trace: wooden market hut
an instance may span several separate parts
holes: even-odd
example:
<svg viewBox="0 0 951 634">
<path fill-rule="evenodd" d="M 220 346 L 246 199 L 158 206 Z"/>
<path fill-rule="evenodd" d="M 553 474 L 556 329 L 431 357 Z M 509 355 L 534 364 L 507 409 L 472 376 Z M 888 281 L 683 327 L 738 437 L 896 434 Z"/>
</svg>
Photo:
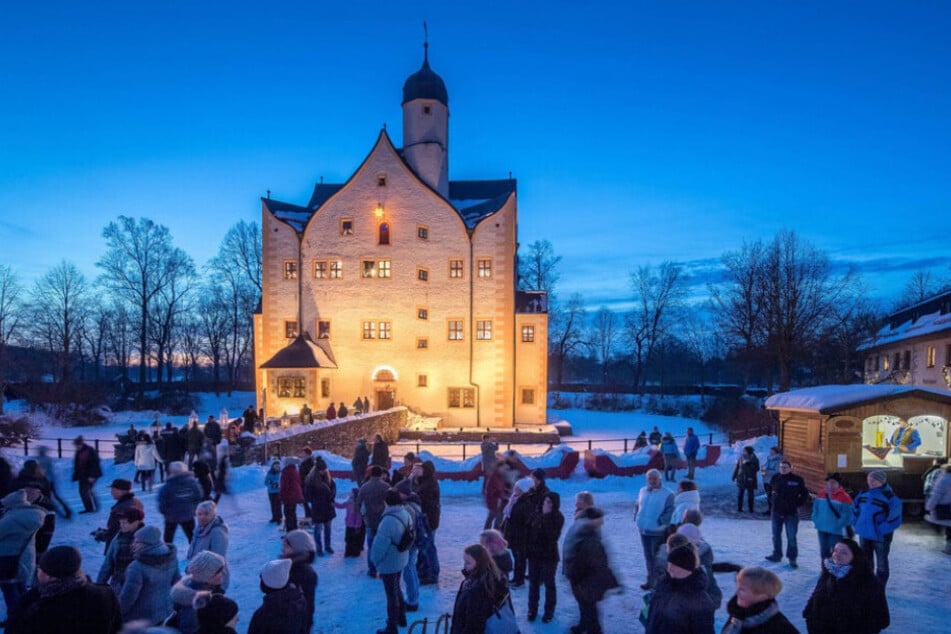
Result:
<svg viewBox="0 0 951 634">
<path fill-rule="evenodd" d="M 805 478 L 808 488 L 815 492 L 822 488 L 826 473 L 839 472 L 848 488 L 854 491 L 865 489 L 867 472 L 877 469 L 886 470 L 889 483 L 899 496 L 909 502 L 922 499 L 922 475 L 936 459 L 949 455 L 948 422 L 951 418 L 951 391 L 912 385 L 826 385 L 777 394 L 767 399 L 766 408 L 778 414 L 778 435 L 780 449 L 794 466 L 794 471 Z M 888 443 L 901 420 L 908 421 L 910 427 L 918 431 L 922 442 L 914 452 L 902 454 L 890 449 Z"/>
</svg>

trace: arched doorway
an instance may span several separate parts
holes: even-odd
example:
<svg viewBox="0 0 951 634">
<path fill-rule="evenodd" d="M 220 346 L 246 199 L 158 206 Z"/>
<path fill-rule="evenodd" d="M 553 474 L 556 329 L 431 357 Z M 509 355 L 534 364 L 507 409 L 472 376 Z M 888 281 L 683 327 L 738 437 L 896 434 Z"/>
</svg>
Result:
<svg viewBox="0 0 951 634">
<path fill-rule="evenodd" d="M 383 366 L 378 368 L 374 371 L 372 379 L 374 383 L 375 407 L 377 411 L 389 409 L 395 406 L 395 384 L 398 379 L 398 376 L 393 368 L 387 366 Z"/>
</svg>

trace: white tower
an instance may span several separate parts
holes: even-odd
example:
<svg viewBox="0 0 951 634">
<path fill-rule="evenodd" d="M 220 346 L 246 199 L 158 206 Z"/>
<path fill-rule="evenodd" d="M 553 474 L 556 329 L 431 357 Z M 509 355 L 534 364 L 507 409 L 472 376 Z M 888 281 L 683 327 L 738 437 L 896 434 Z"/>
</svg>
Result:
<svg viewBox="0 0 951 634">
<path fill-rule="evenodd" d="M 422 180 L 447 199 L 449 194 L 448 157 L 448 94 L 442 78 L 432 71 L 428 62 L 428 43 L 424 43 L 424 60 L 421 69 L 407 79 L 403 88 L 403 156 L 407 163 Z"/>
</svg>

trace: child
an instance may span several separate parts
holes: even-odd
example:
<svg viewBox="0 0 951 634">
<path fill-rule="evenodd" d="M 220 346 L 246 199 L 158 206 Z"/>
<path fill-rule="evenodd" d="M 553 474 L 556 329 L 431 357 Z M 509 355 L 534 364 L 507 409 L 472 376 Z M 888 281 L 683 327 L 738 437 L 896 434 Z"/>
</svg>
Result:
<svg viewBox="0 0 951 634">
<path fill-rule="evenodd" d="M 365 529 L 362 517 L 356 503 L 357 496 L 360 488 L 354 487 L 346 501 L 342 503 L 334 502 L 334 507 L 346 510 L 345 523 L 345 557 L 359 557 L 363 549 L 363 544 L 365 540 Z"/>
<path fill-rule="evenodd" d="M 514 567 L 514 563 L 512 555 L 508 549 L 508 545 L 501 532 L 494 529 L 486 529 L 480 535 L 480 543 L 489 553 L 501 572 L 508 578 Z"/>
<path fill-rule="evenodd" d="M 742 568 L 737 575 L 736 595 L 728 601 L 727 608 L 730 617 L 720 634 L 738 634 L 742 632 L 767 632 L 773 634 L 791 634 L 799 632 L 780 611 L 775 598 L 782 589 L 782 584 L 776 574 L 764 568 L 755 566 Z"/>
<path fill-rule="evenodd" d="M 270 468 L 265 477 L 265 483 L 271 511 L 271 516 L 270 523 L 279 524 L 282 522 L 282 515 L 281 506 L 279 498 L 281 470 L 281 464 L 279 460 L 274 460 L 271 464 Z"/>
</svg>

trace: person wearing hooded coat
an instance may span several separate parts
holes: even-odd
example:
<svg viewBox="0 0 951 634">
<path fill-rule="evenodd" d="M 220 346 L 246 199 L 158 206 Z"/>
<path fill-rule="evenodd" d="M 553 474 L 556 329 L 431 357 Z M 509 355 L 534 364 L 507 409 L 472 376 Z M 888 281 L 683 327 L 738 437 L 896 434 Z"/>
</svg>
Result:
<svg viewBox="0 0 951 634">
<path fill-rule="evenodd" d="M 438 557 L 438 550 L 435 545 L 435 537 L 436 531 L 439 527 L 441 514 L 440 487 L 435 474 L 435 464 L 430 460 L 426 460 L 420 465 L 421 472 L 419 476 L 414 478 L 413 488 L 419 499 L 420 507 L 426 518 L 427 526 L 429 530 L 427 538 L 420 548 L 417 568 L 422 586 L 437 583 L 440 572 L 440 565 Z"/>
<path fill-rule="evenodd" d="M 366 477 L 366 472 L 369 462 L 370 456 L 370 452 L 368 448 L 366 439 L 360 438 L 356 444 L 351 462 L 354 479 L 358 487 L 362 485 Z"/>
<path fill-rule="evenodd" d="M 930 493 L 926 498 L 925 508 L 926 512 L 925 519 L 934 525 L 944 527 L 945 535 L 945 543 L 942 553 L 951 555 L 951 519 L 942 519 L 938 518 L 937 506 L 951 504 L 951 466 L 945 465 L 940 468 L 939 474 L 936 478 Z"/>
<path fill-rule="evenodd" d="M 248 627 L 248 634 L 306 634 L 305 626 L 307 622 L 307 605 L 302 591 L 290 581 L 291 560 L 286 559 L 271 560 L 263 566 L 260 573 L 260 589 L 264 593 L 262 605 L 254 612 Z"/>
<path fill-rule="evenodd" d="M 381 434 L 376 434 L 374 440 L 371 452 L 370 463 L 372 465 L 380 466 L 385 471 L 389 469 L 390 464 L 389 445 L 383 438 Z"/>
<path fill-rule="evenodd" d="M 109 542 L 104 559 L 96 579 L 96 583 L 109 585 L 117 595 L 120 591 L 124 583 L 126 571 L 133 560 L 132 544 L 135 532 L 143 526 L 144 513 L 134 505 L 121 510 L 119 518 L 119 531 L 113 539 Z"/>
<path fill-rule="evenodd" d="M 3 515 L 0 519 L 0 556 L 19 556 L 16 572 L 14 576 L 7 579 L 0 579 L 0 587 L 6 603 L 8 615 L 13 611 L 26 591 L 27 585 L 31 581 L 36 564 L 35 535 L 43 525 L 46 514 L 46 510 L 34 504 L 40 495 L 40 490 L 31 488 L 15 490 L 2 498 Z"/>
<path fill-rule="evenodd" d="M 541 586 L 545 585 L 545 600 L 542 620 L 546 623 L 553 619 L 557 599 L 555 577 L 560 558 L 558 543 L 565 521 L 564 515 L 560 511 L 560 497 L 557 493 L 549 491 L 544 496 L 541 510 L 532 517 L 529 529 L 529 538 L 527 550 L 529 577 L 528 618 L 531 622 L 537 617 Z"/>
<path fill-rule="evenodd" d="M 305 480 L 305 498 L 309 503 L 316 547 L 316 556 L 335 553 L 331 545 L 332 522 L 336 515 L 335 499 L 337 491 L 335 482 L 324 460 L 320 458 Z"/>
<path fill-rule="evenodd" d="M 667 572 L 655 585 L 650 600 L 645 634 L 714 634 L 714 615 L 716 608 L 706 591 L 707 583 L 707 574 L 700 564 L 696 548 L 691 544 L 672 549 L 668 554 Z"/>
<path fill-rule="evenodd" d="M 194 601 L 197 594 L 203 591 L 207 591 L 217 594 L 224 594 L 222 583 L 226 563 L 223 557 L 210 551 L 202 551 L 189 561 L 185 569 L 186 574 L 177 581 L 172 587 L 169 594 L 175 614 L 172 624 L 183 634 L 197 634 L 199 627 Z"/>
<path fill-rule="evenodd" d="M 318 584 L 318 576 L 312 565 L 315 559 L 316 547 L 315 541 L 311 534 L 306 531 L 298 529 L 287 533 L 282 540 L 281 558 L 291 560 L 291 566 L 289 576 L 290 582 L 301 589 L 307 606 L 306 615 L 305 632 L 310 632 L 313 622 L 315 607 L 315 595 Z"/>
<path fill-rule="evenodd" d="M 572 592 L 579 606 L 579 624 L 571 628 L 572 634 L 602 634 L 597 605 L 608 590 L 618 587 L 619 583 L 609 564 L 607 554 L 601 539 L 601 530 L 604 514 L 599 508 L 593 506 L 585 509 L 578 518 L 579 524 L 569 540 L 565 544 L 565 554 L 564 571 L 571 585 Z"/>
<path fill-rule="evenodd" d="M 203 551 L 210 551 L 219 555 L 227 562 L 227 552 L 229 544 L 229 528 L 222 518 L 217 515 L 217 507 L 213 501 L 207 500 L 200 503 L 196 509 L 196 523 L 195 530 L 187 551 L 187 559 L 191 560 L 194 556 Z M 221 586 L 226 590 L 230 585 L 230 570 L 226 564 Z"/>
<path fill-rule="evenodd" d="M 284 526 L 287 531 L 296 530 L 298 526 L 297 519 L 297 505 L 304 503 L 303 486 L 298 468 L 301 459 L 293 456 L 289 456 L 284 459 L 284 466 L 281 473 L 279 498 L 283 506 L 284 518 Z"/>
<path fill-rule="evenodd" d="M 884 588 L 874 573 L 863 549 L 851 539 L 842 539 L 833 548 L 831 556 L 824 560 L 820 577 L 803 611 L 807 626 L 809 634 L 876 634 L 890 625 L 890 616 Z"/>
<path fill-rule="evenodd" d="M 527 549 L 529 537 L 529 528 L 532 517 L 535 511 L 535 503 L 531 492 L 535 482 L 529 477 L 525 477 L 515 483 L 512 496 L 504 512 L 503 534 L 512 552 L 514 561 L 514 569 L 511 587 L 519 587 L 524 585 L 527 561 Z"/>
<path fill-rule="evenodd" d="M 151 623 L 157 623 L 166 618 L 171 611 L 172 605 L 169 594 L 171 588 L 181 577 L 179 572 L 176 549 L 174 545 L 163 543 L 160 528 L 153 526 L 144 526 L 134 533 L 131 549 L 133 560 L 126 569 L 124 582 L 118 594 L 120 609 L 124 622 L 143 619 Z"/>
</svg>

